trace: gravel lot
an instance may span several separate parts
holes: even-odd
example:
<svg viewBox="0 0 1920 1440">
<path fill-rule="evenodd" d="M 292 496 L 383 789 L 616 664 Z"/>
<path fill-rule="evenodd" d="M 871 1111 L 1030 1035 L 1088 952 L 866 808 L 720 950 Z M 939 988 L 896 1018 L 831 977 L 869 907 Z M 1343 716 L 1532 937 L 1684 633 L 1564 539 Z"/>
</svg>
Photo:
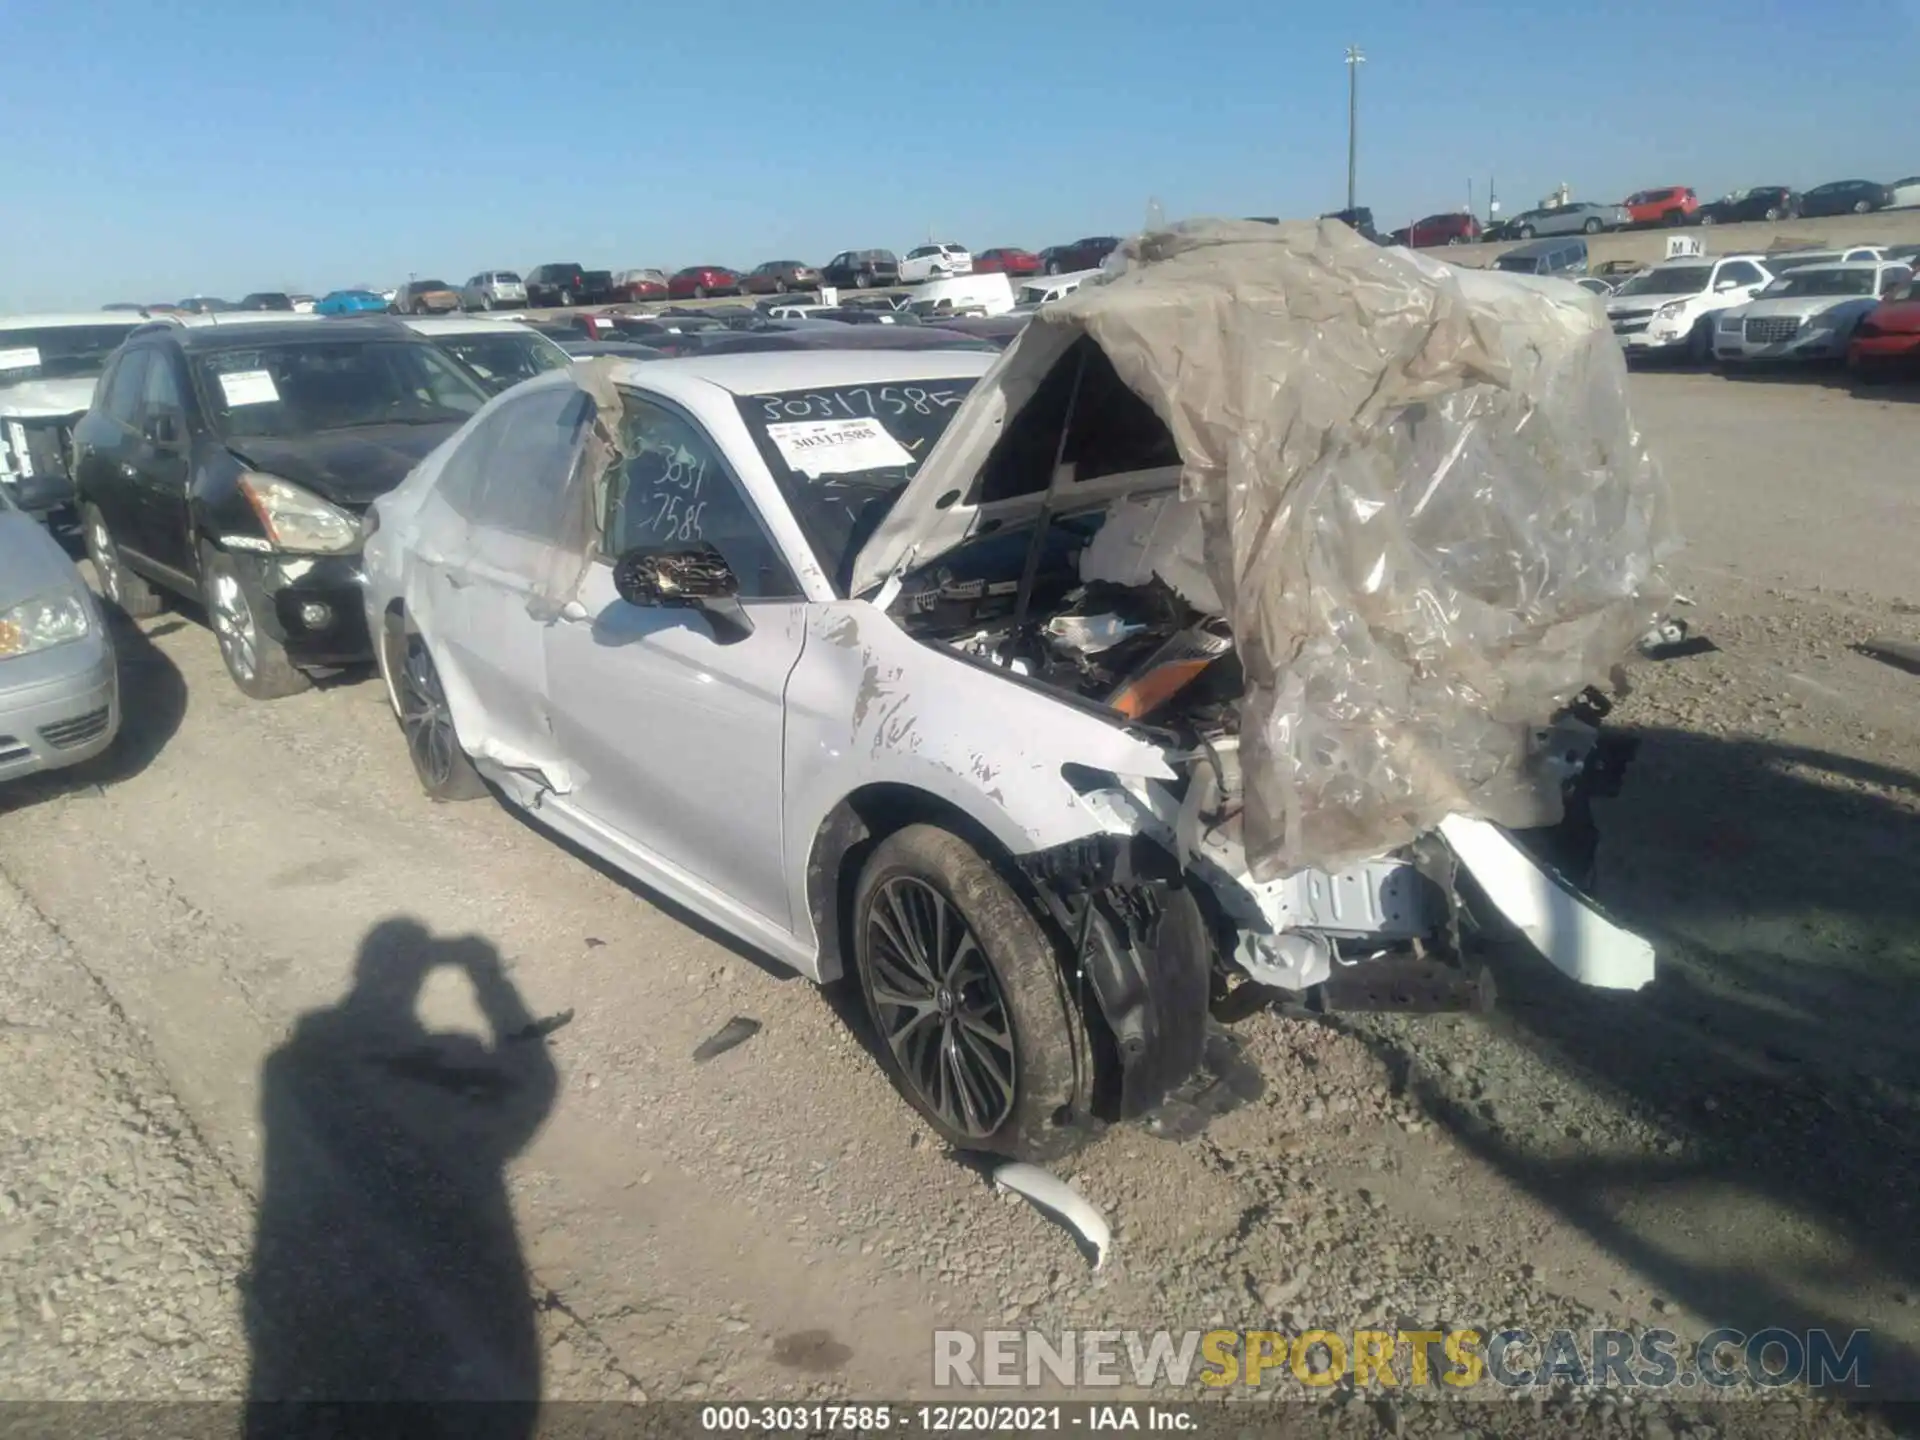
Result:
<svg viewBox="0 0 1920 1440">
<path fill-rule="evenodd" d="M 1633 670 L 1616 720 L 1646 737 L 1624 797 L 1606 807 L 1603 899 L 1662 945 L 1663 978 L 1631 998 L 1576 992 L 1534 966 L 1503 967 L 1503 1009 L 1492 1017 L 1255 1018 L 1241 1027 L 1269 1078 L 1268 1096 L 1184 1147 L 1121 1129 L 1073 1160 L 1068 1174 L 1115 1222 L 1115 1256 L 1094 1276 L 1063 1232 L 936 1147 L 881 1078 L 835 994 L 822 994 L 653 902 L 491 803 L 441 808 L 420 797 L 380 689 L 358 676 L 264 707 L 233 690 L 199 615 L 177 610 L 120 630 L 130 733 L 101 770 L 0 792 L 0 1396 L 175 1397 L 322 1392 L 353 1375 L 363 1394 L 898 1398 L 929 1393 L 932 1328 L 1404 1323 L 1872 1328 L 1878 1389 L 1920 1397 L 1920 1055 L 1911 1038 L 1920 1019 L 1920 680 L 1850 650 L 1870 634 L 1920 635 L 1914 447 L 1920 393 L 1654 373 L 1633 379 L 1637 411 L 1670 471 L 1691 549 L 1680 567 L 1688 618 L 1718 652 Z M 1623 1434 L 1752 1433 L 1758 1421 L 1572 1396 L 1504 1407 L 1497 1429 L 1564 1433 L 1564 1419 L 1619 1412 Z M 1484 1406 L 1384 1410 L 1349 1406 L 1357 1430 L 1461 1434 L 1491 1423 Z M 1767 1407 L 1768 1433 L 1887 1433 L 1882 1419 L 1789 1396 Z M 692 1049 L 736 1014 L 765 1025 L 747 1044 L 696 1068 Z"/>
</svg>

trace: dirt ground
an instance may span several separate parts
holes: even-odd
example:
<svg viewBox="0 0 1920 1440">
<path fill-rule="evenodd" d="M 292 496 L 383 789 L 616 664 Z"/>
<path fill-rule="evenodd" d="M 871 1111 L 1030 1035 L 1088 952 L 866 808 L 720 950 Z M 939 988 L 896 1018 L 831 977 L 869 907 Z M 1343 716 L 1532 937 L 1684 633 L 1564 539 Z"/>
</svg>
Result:
<svg viewBox="0 0 1920 1440">
<path fill-rule="evenodd" d="M 1063 1170 L 1114 1224 L 1114 1256 L 1092 1274 L 1064 1232 L 936 1145 L 881 1078 L 845 1005 L 635 890 L 492 802 L 436 807 L 419 794 L 379 686 L 358 676 L 267 706 L 234 691 L 199 615 L 180 609 L 120 630 L 129 732 L 107 767 L 0 794 L 0 1396 L 146 1398 L 321 1390 L 350 1374 L 371 1394 L 533 1394 L 590 1399 L 929 1395 L 933 1329 L 1438 1325 L 1873 1330 L 1877 1394 L 1920 1398 L 1920 883 L 1920 680 L 1851 648 L 1876 634 L 1920 639 L 1919 392 L 1652 372 L 1632 380 L 1637 413 L 1670 474 L 1690 548 L 1677 568 L 1685 616 L 1715 652 L 1633 668 L 1615 720 L 1644 738 L 1624 794 L 1604 807 L 1603 901 L 1660 946 L 1661 978 L 1635 996 L 1588 993 L 1510 957 L 1493 1017 L 1254 1018 L 1240 1027 L 1269 1079 L 1265 1097 L 1184 1146 L 1118 1129 Z M 1352 1405 L 1355 1424 L 1405 1433 L 1541 1430 L 1587 1414 L 1641 1435 L 1753 1431 L 1705 1410 L 1663 1420 L 1629 1397 L 1569 1393 L 1514 1407 Z M 1884 1419 L 1790 1396 L 1766 1411 L 1778 1433 L 1884 1432 Z M 736 1015 L 765 1027 L 739 1048 L 696 1066 L 693 1048 Z"/>
</svg>

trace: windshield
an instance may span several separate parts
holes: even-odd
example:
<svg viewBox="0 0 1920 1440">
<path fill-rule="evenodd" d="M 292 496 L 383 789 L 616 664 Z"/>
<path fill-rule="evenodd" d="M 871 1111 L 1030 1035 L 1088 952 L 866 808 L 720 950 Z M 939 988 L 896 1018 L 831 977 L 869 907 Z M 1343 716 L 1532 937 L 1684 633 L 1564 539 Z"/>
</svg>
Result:
<svg viewBox="0 0 1920 1440">
<path fill-rule="evenodd" d="M 1876 274 L 1872 271 L 1826 270 L 1806 269 L 1790 276 L 1774 281 L 1761 292 L 1763 298 L 1776 298 L 1800 296 L 1868 296 L 1876 292 Z"/>
<path fill-rule="evenodd" d="M 737 401 L 739 412 L 823 569 L 843 588 L 855 555 L 888 513 L 920 463 L 931 450 L 976 382 L 976 376 L 863 386 L 846 386 L 742 396 Z"/>
<path fill-rule="evenodd" d="M 1637 275 L 1623 284 L 1615 294 L 1621 296 L 1650 295 L 1684 295 L 1700 293 L 1708 287 L 1712 268 L 1704 266 L 1685 266 L 1670 268 L 1664 267 Z"/>
<path fill-rule="evenodd" d="M 568 365 L 568 356 L 539 334 L 507 332 L 432 336 L 432 342 L 441 352 L 450 356 L 470 371 L 490 393 L 498 393 L 524 380 Z"/>
<path fill-rule="evenodd" d="M 479 409 L 488 397 L 481 385 L 429 343 L 394 340 L 354 341 L 328 340 L 228 349 L 195 356 L 192 365 L 215 432 L 226 438 L 292 438 L 320 431 L 389 424 L 435 424 L 461 421 Z"/>
<path fill-rule="evenodd" d="M 108 358 L 139 322 L 91 325 L 0 329 L 0 387 L 34 380 L 64 378 L 98 378 Z"/>
</svg>

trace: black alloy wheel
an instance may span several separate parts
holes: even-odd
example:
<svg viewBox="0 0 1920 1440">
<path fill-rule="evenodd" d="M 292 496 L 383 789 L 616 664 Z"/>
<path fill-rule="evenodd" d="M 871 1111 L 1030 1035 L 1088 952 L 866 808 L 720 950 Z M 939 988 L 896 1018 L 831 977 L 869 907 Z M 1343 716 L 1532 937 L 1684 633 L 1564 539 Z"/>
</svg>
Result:
<svg viewBox="0 0 1920 1440">
<path fill-rule="evenodd" d="M 409 634 L 395 686 L 399 704 L 399 717 L 416 775 L 427 796 L 438 801 L 459 801 L 477 798 L 485 793 L 484 783 L 460 743 L 443 684 L 423 638 Z"/>
</svg>

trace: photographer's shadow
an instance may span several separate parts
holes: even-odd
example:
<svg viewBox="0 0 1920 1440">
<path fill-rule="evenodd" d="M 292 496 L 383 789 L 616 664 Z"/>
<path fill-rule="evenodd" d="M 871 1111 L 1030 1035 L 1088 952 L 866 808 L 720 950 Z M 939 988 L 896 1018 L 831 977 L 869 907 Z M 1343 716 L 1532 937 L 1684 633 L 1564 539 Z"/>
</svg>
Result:
<svg viewBox="0 0 1920 1440">
<path fill-rule="evenodd" d="M 361 945 L 353 988 L 337 1005 L 305 1015 L 263 1067 L 264 1182 L 245 1305 L 251 1353 L 249 1433 L 303 1430 L 297 1409 L 260 1401 L 494 1402 L 481 1418 L 469 1409 L 461 1430 L 502 1435 L 532 1434 L 541 1386 L 540 1352 L 529 1280 L 505 1184 L 504 1167 L 530 1140 L 552 1107 L 557 1081 L 550 1053 L 490 944 L 475 938 L 435 939 L 415 921 L 395 920 L 376 926 Z M 493 1043 L 462 1033 L 429 1033 L 415 1015 L 428 974 L 445 965 L 467 975 Z"/>
</svg>

